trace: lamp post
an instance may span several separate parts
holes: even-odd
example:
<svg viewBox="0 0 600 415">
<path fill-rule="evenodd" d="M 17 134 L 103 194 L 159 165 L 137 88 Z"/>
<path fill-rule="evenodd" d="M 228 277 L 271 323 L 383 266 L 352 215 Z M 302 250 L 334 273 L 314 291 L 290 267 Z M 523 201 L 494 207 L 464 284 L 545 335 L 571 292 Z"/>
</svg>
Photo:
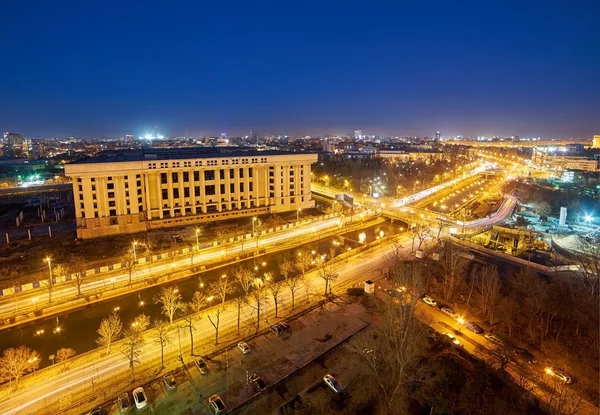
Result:
<svg viewBox="0 0 600 415">
<path fill-rule="evenodd" d="M 199 250 L 199 241 L 198 236 L 200 232 L 200 228 L 196 228 L 195 230 L 196 246 L 197 250 Z"/>
<path fill-rule="evenodd" d="M 302 209 L 303 208 L 298 208 L 297 211 L 297 222 L 299 222 L 299 215 Z"/>
<path fill-rule="evenodd" d="M 46 257 L 44 261 L 48 263 L 49 272 L 50 284 L 52 283 L 52 274 L 51 259 L 50 257 Z"/>
<path fill-rule="evenodd" d="M 137 262 L 136 247 L 138 243 L 137 241 L 133 241 L 132 246 L 134 261 L 134 263 L 138 263 Z"/>
<path fill-rule="evenodd" d="M 253 232 L 252 230 L 253 237 L 255 233 L 255 222 L 257 219 L 257 217 L 253 217 L 252 220 L 252 226 Z"/>
</svg>

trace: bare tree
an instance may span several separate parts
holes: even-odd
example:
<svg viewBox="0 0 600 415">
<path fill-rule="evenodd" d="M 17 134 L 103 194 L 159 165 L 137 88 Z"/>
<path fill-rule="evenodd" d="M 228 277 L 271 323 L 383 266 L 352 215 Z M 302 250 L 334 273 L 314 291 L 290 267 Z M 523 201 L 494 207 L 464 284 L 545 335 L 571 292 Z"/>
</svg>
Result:
<svg viewBox="0 0 600 415">
<path fill-rule="evenodd" d="M 183 310 L 184 310 L 183 320 L 182 327 L 188 330 L 190 337 L 190 355 L 193 356 L 194 354 L 194 331 L 196 331 L 196 324 L 200 317 L 195 311 L 196 307 L 193 303 L 185 303 Z"/>
<path fill-rule="evenodd" d="M 415 240 L 419 241 L 417 249 L 420 249 L 424 241 L 431 237 L 432 233 L 432 229 L 427 225 L 423 223 L 415 223 L 410 230 L 410 235 L 413 241 L 412 246 L 412 250 L 414 250 Z"/>
<path fill-rule="evenodd" d="M 169 287 L 162 287 L 158 296 L 155 296 L 153 300 L 155 304 L 162 304 L 162 312 L 169 320 L 169 324 L 172 325 L 173 320 L 176 313 L 183 308 L 182 298 L 177 287 L 175 286 L 171 286 Z"/>
<path fill-rule="evenodd" d="M 579 269 L 578 275 L 580 282 L 583 286 L 588 296 L 587 300 L 590 304 L 597 305 L 600 298 L 600 245 L 599 241 L 585 238 L 580 238 L 576 246 L 575 259 Z"/>
<path fill-rule="evenodd" d="M 496 306 L 501 288 L 501 283 L 497 268 L 496 266 L 492 265 L 490 266 L 486 266 L 483 275 L 478 279 L 481 298 L 481 302 L 483 314 L 488 318 L 489 322 L 493 325 L 495 321 L 494 321 Z"/>
<path fill-rule="evenodd" d="M 275 281 L 272 273 L 268 272 L 269 273 L 265 273 L 265 281 L 273 298 L 275 309 L 275 318 L 278 318 L 279 295 L 283 284 L 279 281 Z"/>
<path fill-rule="evenodd" d="M 37 351 L 31 349 L 26 346 L 21 346 L 17 348 L 11 348 L 4 350 L 2 357 L 0 359 L 0 379 L 15 382 L 14 387 L 17 388 L 22 377 L 24 375 L 37 369 L 40 363 L 40 357 Z"/>
<path fill-rule="evenodd" d="M 55 356 L 56 362 L 59 363 L 63 362 L 63 370 L 67 370 L 67 361 L 72 358 L 77 354 L 75 350 L 71 348 L 62 348 L 57 351 L 57 352 Z"/>
<path fill-rule="evenodd" d="M 479 349 L 483 355 L 488 357 L 488 363 L 499 372 L 503 372 L 512 360 L 512 355 L 510 349 L 503 345 L 499 345 L 488 348 L 483 347 Z"/>
<path fill-rule="evenodd" d="M 81 295 L 81 288 L 86 271 L 86 265 L 84 257 L 81 256 L 71 255 L 69 259 L 69 267 L 71 274 L 72 280 L 74 285 L 77 289 L 79 295 Z"/>
<path fill-rule="evenodd" d="M 226 300 L 227 295 L 232 294 L 233 288 L 230 283 L 228 276 L 224 274 L 210 285 L 208 290 L 209 294 L 216 297 L 220 299 L 222 304 L 224 304 Z"/>
<path fill-rule="evenodd" d="M 549 387 L 548 396 L 548 402 L 551 407 L 550 413 L 553 415 L 575 415 L 580 413 L 583 400 L 581 396 L 577 392 L 573 390 L 564 382 L 558 379 L 550 379 L 547 383 Z"/>
<path fill-rule="evenodd" d="M 237 316 L 237 333 L 239 336 L 240 332 L 241 309 L 249 293 L 251 286 L 253 280 L 254 272 L 247 268 L 237 267 L 233 272 L 234 278 L 236 279 L 238 288 L 238 295 L 236 296 Z"/>
<path fill-rule="evenodd" d="M 286 259 L 279 265 L 280 273 L 284 279 L 283 283 L 287 286 L 290 291 L 292 303 L 292 310 L 295 310 L 295 296 L 296 292 L 300 289 L 300 282 L 301 274 L 292 274 L 294 267 L 294 263 Z"/>
<path fill-rule="evenodd" d="M 116 313 L 112 313 L 112 314 L 102 320 L 99 328 L 97 331 L 99 337 L 96 341 L 97 344 L 102 347 L 106 347 L 106 354 L 110 353 L 110 347 L 113 342 L 119 339 L 122 329 L 122 325 L 120 317 Z"/>
<path fill-rule="evenodd" d="M 256 334 L 260 329 L 261 307 L 265 304 L 266 300 L 265 295 L 265 279 L 261 278 L 254 278 L 251 284 L 252 288 L 249 294 L 249 299 L 248 304 L 256 311 L 257 315 Z"/>
<path fill-rule="evenodd" d="M 215 330 L 215 345 L 218 345 L 219 337 L 219 333 L 220 315 L 221 311 L 217 308 L 214 314 L 214 321 L 213 318 L 210 314 L 208 314 L 208 318 L 210 322 L 213 326 Z"/>
<path fill-rule="evenodd" d="M 121 258 L 121 262 L 124 269 L 127 271 L 128 275 L 128 284 L 131 285 L 132 280 L 132 276 L 136 269 L 137 264 L 136 264 L 135 260 L 135 256 L 132 250 L 128 250 Z"/>
<path fill-rule="evenodd" d="M 332 284 L 335 279 L 340 275 L 335 272 L 333 260 L 327 261 L 325 255 L 315 257 L 316 268 L 317 267 L 318 274 L 325 282 L 325 289 L 324 294 L 326 295 L 331 292 L 332 288 Z"/>
<path fill-rule="evenodd" d="M 215 233 L 217 240 L 222 248 L 224 249 L 225 255 L 227 254 L 228 240 L 230 236 L 231 231 L 229 227 L 223 225 L 220 225 L 215 229 Z"/>
<path fill-rule="evenodd" d="M 143 313 L 134 318 L 134 319 L 131 325 L 131 330 L 137 331 L 142 335 L 145 330 L 150 326 L 150 318 L 144 314 Z"/>
<path fill-rule="evenodd" d="M 455 249 L 453 245 L 447 242 L 437 266 L 437 275 L 440 281 L 444 299 L 448 301 L 452 300 L 456 289 L 464 279 L 464 276 L 468 263 L 466 259 L 459 255 L 462 253 Z"/>
<path fill-rule="evenodd" d="M 416 295 L 409 300 L 397 305 L 391 301 L 383 306 L 383 325 L 374 329 L 374 332 L 368 332 L 358 335 L 350 347 L 354 352 L 360 356 L 360 361 L 372 385 L 376 386 L 380 412 L 384 414 L 392 414 L 407 413 L 405 405 L 411 382 L 421 378 L 419 371 L 426 369 L 419 365 L 424 344 L 425 333 L 414 317 L 414 313 L 416 306 Z"/>
<path fill-rule="evenodd" d="M 256 219 L 255 221 L 254 219 L 253 230 L 253 237 L 255 238 L 256 242 L 256 249 L 258 249 L 260 237 L 262 236 L 261 233 L 265 230 L 265 226 L 261 220 L 260 219 Z"/>
<path fill-rule="evenodd" d="M 161 368 L 164 368 L 164 348 L 171 343 L 169 328 L 165 321 L 160 320 L 156 320 L 154 324 L 156 330 L 153 332 L 152 339 L 155 345 L 159 346 L 161 349 Z"/>
<path fill-rule="evenodd" d="M 143 339 L 140 331 L 131 329 L 127 329 L 125 332 L 124 342 L 121 345 L 121 352 L 128 360 L 131 373 L 131 382 L 135 381 L 135 376 L 134 369 L 136 363 L 139 364 L 139 357 L 141 353 L 141 349 L 143 344 Z"/>
</svg>

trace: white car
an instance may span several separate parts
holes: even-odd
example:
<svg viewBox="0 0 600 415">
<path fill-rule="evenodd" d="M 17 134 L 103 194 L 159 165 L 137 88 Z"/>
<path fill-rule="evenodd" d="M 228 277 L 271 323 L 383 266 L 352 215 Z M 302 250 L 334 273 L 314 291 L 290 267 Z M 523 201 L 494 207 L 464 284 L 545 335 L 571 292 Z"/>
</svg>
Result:
<svg viewBox="0 0 600 415">
<path fill-rule="evenodd" d="M 453 335 L 449 333 L 445 332 L 444 335 L 450 338 L 453 344 L 457 345 L 457 346 L 461 345 L 460 341 Z"/>
<path fill-rule="evenodd" d="M 216 394 L 209 396 L 209 403 L 210 405 L 213 409 L 215 414 L 217 414 L 224 413 L 227 409 L 224 403 L 220 397 Z"/>
<path fill-rule="evenodd" d="M 245 342 L 241 342 L 237 345 L 240 350 L 241 350 L 243 354 L 246 354 L 250 352 L 250 346 Z"/>
<path fill-rule="evenodd" d="M 422 301 L 429 305 L 433 307 L 435 307 L 437 306 L 437 302 L 432 298 L 428 296 L 424 296 L 422 299 Z"/>
<path fill-rule="evenodd" d="M 135 388 L 132 394 L 135 402 L 136 408 L 140 409 L 146 406 L 147 404 L 147 398 L 144 389 L 141 387 Z"/>
<path fill-rule="evenodd" d="M 323 379 L 327 386 L 329 386 L 333 391 L 337 393 L 341 392 L 342 388 L 342 387 L 339 383 L 332 375 L 328 374 L 326 375 L 325 375 Z"/>
<path fill-rule="evenodd" d="M 485 334 L 484 337 L 491 342 L 495 344 L 500 346 L 504 344 L 504 342 L 499 338 L 493 334 Z"/>
<path fill-rule="evenodd" d="M 456 318 L 456 312 L 450 307 L 441 307 L 440 310 L 451 317 Z"/>
<path fill-rule="evenodd" d="M 571 384 L 572 382 L 572 378 L 559 370 L 553 368 L 547 367 L 545 370 L 546 374 L 547 374 L 556 378 L 562 381 L 567 384 Z"/>
</svg>

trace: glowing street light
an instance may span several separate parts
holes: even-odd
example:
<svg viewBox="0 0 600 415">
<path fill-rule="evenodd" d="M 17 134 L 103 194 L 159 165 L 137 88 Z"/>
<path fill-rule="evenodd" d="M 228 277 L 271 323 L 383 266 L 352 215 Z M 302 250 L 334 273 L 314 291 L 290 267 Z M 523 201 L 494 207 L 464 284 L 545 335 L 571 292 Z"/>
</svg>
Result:
<svg viewBox="0 0 600 415">
<path fill-rule="evenodd" d="M 299 222 L 299 215 L 302 210 L 302 208 L 298 208 L 296 214 L 297 212 L 297 222 Z"/>
<path fill-rule="evenodd" d="M 361 232 L 359 235 L 359 242 L 364 244 L 366 240 L 366 234 L 365 232 Z"/>
<path fill-rule="evenodd" d="M 255 223 L 258 219 L 257 217 L 253 217 L 252 220 L 253 234 L 254 236 L 255 230 Z"/>
<path fill-rule="evenodd" d="M 463 317 L 458 317 L 457 322 L 460 324 L 465 324 L 465 321 Z"/>
<path fill-rule="evenodd" d="M 199 241 L 198 237 L 200 232 L 201 232 L 201 229 L 197 227 L 195 230 L 196 245 L 197 249 L 198 251 L 199 249 Z"/>
<path fill-rule="evenodd" d="M 49 256 L 45 258 L 44 261 L 48 263 L 49 273 L 50 282 L 52 282 L 52 270 L 51 263 L 51 259 Z"/>
</svg>

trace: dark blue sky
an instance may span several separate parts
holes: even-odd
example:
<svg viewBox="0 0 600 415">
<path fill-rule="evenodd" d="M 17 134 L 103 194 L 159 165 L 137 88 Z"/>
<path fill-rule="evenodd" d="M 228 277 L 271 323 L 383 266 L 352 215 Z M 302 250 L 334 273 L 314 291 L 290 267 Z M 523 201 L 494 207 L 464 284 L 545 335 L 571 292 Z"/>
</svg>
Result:
<svg viewBox="0 0 600 415">
<path fill-rule="evenodd" d="M 3 1 L 0 34 L 0 131 L 19 131 L 29 136 L 104 135 L 142 134 L 156 126 L 167 135 L 197 134 L 248 134 L 251 128 L 262 134 L 345 134 L 358 127 L 368 133 L 387 135 L 433 135 L 438 128 L 445 135 L 589 136 L 600 133 L 600 6 L 598 1 L 477 1 L 459 4 L 451 1 L 270 1 L 99 1 L 25 1 Z"/>
</svg>

